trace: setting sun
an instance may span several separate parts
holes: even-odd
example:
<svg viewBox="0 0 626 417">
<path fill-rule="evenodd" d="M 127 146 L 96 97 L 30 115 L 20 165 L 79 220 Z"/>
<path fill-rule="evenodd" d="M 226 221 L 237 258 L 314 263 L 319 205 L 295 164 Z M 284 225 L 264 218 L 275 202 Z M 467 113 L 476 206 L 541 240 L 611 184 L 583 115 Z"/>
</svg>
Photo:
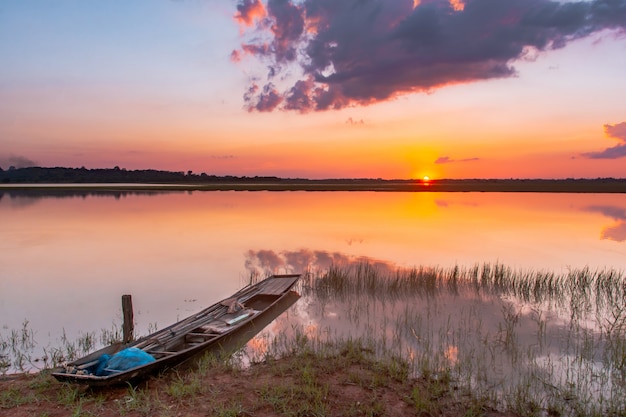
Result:
<svg viewBox="0 0 626 417">
<path fill-rule="evenodd" d="M 424 176 L 423 179 L 424 182 L 428 182 L 430 180 L 429 176 Z"/>
</svg>

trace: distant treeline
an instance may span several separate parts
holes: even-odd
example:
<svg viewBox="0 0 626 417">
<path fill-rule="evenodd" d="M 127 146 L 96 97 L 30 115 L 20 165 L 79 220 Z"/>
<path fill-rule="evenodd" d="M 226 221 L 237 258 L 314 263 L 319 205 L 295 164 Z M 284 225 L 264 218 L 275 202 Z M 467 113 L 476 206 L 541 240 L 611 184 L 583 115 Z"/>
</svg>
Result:
<svg viewBox="0 0 626 417">
<path fill-rule="evenodd" d="M 0 183 L 24 184 L 29 183 L 35 184 L 48 183 L 54 184 L 87 183 L 137 183 L 160 184 L 179 184 L 194 183 L 252 181 L 278 181 L 279 177 L 243 177 L 206 175 L 206 173 L 196 174 L 191 171 L 181 172 L 164 171 L 151 169 L 143 170 L 129 170 L 117 167 L 106 169 L 96 169 L 55 167 L 49 168 L 39 167 L 16 168 L 12 167 L 7 170 L 0 169 Z"/>
<path fill-rule="evenodd" d="M 14 185 L 13 191 L 18 190 L 20 183 L 32 191 L 33 186 L 27 184 L 75 184 L 71 186 L 76 192 L 76 184 L 116 184 L 116 191 L 144 190 L 143 184 L 149 184 L 150 192 L 173 190 L 201 190 L 298 191 L 350 191 L 467 192 L 554 192 L 587 193 L 626 193 L 626 179 L 607 178 L 585 179 L 446 179 L 425 181 L 412 179 L 397 179 L 387 180 L 378 178 L 318 179 L 286 178 L 271 176 L 242 177 L 209 175 L 205 173 L 197 174 L 191 171 L 179 172 L 152 170 L 128 170 L 117 167 L 106 169 L 66 168 L 46 168 L 40 167 L 18 168 L 11 167 L 7 170 L 0 169 L 0 185 Z M 112 186 L 103 186 L 110 190 Z"/>
</svg>

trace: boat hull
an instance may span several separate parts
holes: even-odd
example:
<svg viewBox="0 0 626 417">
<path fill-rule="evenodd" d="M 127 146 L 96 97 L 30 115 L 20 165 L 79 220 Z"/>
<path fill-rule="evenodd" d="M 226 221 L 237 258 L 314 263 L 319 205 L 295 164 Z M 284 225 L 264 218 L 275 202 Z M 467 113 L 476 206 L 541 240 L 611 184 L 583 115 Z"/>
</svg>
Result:
<svg viewBox="0 0 626 417">
<path fill-rule="evenodd" d="M 51 374 L 59 381 L 96 387 L 100 387 L 130 383 L 135 383 L 149 376 L 177 367 L 191 367 L 202 357 L 208 354 L 213 354 L 217 356 L 231 354 L 242 347 L 251 339 L 296 302 L 301 296 L 291 289 L 297 280 L 296 275 L 283 275 L 267 278 L 271 279 L 292 278 L 293 283 L 287 285 L 286 289 L 278 294 L 272 294 L 272 300 L 264 309 L 247 318 L 241 320 L 230 329 L 203 342 L 190 344 L 176 352 L 171 352 L 147 364 L 138 367 L 104 376 L 98 376 L 91 373 L 78 373 L 68 372 L 69 368 L 88 368 L 93 366 L 103 354 L 112 355 L 125 348 L 144 345 L 156 335 L 162 335 L 175 326 L 176 324 L 147 337 L 128 344 L 117 343 L 103 348 L 68 364 L 64 367 L 54 369 Z M 158 354 L 163 352 L 153 351 Z"/>
</svg>

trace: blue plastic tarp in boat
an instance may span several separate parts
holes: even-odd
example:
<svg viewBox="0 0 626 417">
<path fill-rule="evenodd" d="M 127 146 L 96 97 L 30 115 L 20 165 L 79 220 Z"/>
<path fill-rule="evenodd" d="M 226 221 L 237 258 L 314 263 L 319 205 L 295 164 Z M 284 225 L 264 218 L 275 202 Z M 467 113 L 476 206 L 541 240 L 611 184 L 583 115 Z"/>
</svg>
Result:
<svg viewBox="0 0 626 417">
<path fill-rule="evenodd" d="M 95 375 L 100 376 L 104 376 L 128 370 L 155 361 L 154 357 L 142 350 L 134 347 L 130 347 L 122 350 L 113 355 L 104 354 L 99 359 L 98 365 L 95 372 Z"/>
</svg>

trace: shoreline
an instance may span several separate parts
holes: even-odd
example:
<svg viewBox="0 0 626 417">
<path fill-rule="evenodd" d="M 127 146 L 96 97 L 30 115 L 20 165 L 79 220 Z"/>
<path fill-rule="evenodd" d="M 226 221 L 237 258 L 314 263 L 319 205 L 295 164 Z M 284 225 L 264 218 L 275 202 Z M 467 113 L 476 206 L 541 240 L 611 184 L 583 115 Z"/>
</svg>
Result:
<svg viewBox="0 0 626 417">
<path fill-rule="evenodd" d="M 218 181 L 191 183 L 20 183 L 0 184 L 0 192 L 25 191 L 87 191 L 109 192 L 130 191 L 310 191 L 328 192 L 337 191 L 360 192 L 505 192 L 528 193 L 626 193 L 626 179 L 616 179 L 538 180 L 533 179 L 517 180 L 433 180 L 426 182 L 419 180 L 291 180 L 290 179 L 263 182 L 251 181 Z"/>
</svg>

